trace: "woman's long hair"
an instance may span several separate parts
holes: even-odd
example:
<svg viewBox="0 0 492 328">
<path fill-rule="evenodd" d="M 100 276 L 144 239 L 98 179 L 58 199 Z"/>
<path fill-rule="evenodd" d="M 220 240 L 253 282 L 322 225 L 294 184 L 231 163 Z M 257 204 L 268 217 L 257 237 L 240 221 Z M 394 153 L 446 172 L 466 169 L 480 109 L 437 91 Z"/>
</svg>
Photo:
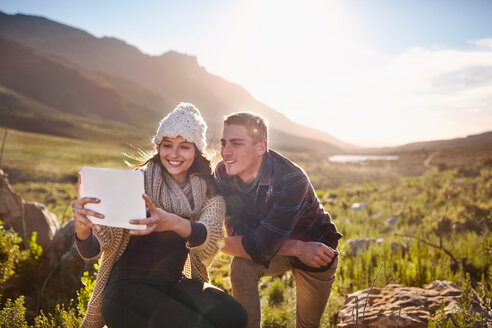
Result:
<svg viewBox="0 0 492 328">
<path fill-rule="evenodd" d="M 188 171 L 188 175 L 193 174 L 198 176 L 205 180 L 207 187 L 207 196 L 212 196 L 216 194 L 216 190 L 212 175 L 213 174 L 211 162 L 203 153 L 199 151 L 197 147 L 193 144 L 195 151 L 195 157 L 192 164 Z M 146 165 L 150 162 L 160 165 L 162 169 L 167 171 L 161 161 L 159 151 L 159 144 L 156 148 L 157 152 L 153 154 L 146 153 L 142 151 L 139 151 L 140 156 L 136 158 L 127 154 L 130 157 L 140 162 L 141 163 L 136 164 L 132 164 L 125 162 L 130 166 L 136 168 L 144 167 Z"/>
</svg>

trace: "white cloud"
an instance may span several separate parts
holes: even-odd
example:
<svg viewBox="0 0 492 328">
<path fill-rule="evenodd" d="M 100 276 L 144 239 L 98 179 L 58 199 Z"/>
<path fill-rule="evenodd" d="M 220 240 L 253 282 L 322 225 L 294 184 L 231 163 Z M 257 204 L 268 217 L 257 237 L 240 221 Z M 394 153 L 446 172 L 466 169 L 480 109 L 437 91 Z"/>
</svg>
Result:
<svg viewBox="0 0 492 328">
<path fill-rule="evenodd" d="M 488 38 L 486 39 L 482 39 L 473 41 L 472 44 L 474 44 L 481 47 L 485 47 L 490 48 L 492 49 L 492 38 Z"/>
<path fill-rule="evenodd" d="M 396 144 L 419 140 L 456 137 L 492 129 L 492 48 L 479 48 L 470 50 L 430 49 L 417 47 L 395 56 L 366 76 L 360 76 L 359 80 L 366 81 L 366 88 L 358 90 L 349 98 L 342 99 L 338 103 L 338 110 L 331 112 L 332 122 L 334 118 L 336 123 L 330 132 L 342 139 L 367 145 L 372 143 L 383 144 Z M 487 43 L 483 40 L 473 42 L 481 46 Z"/>
<path fill-rule="evenodd" d="M 242 3 L 224 19 L 217 23 L 215 38 L 203 39 L 202 50 L 190 51 L 197 54 L 200 61 L 209 71 L 242 85 L 257 99 L 286 114 L 294 120 L 326 131 L 343 140 L 366 145 L 382 145 L 399 144 L 418 140 L 453 137 L 492 128 L 492 101 L 490 97 L 492 85 L 492 38 L 471 41 L 471 49 L 463 50 L 451 49 L 441 46 L 415 47 L 396 55 L 382 54 L 363 42 L 354 23 L 334 2 L 310 1 L 300 7 L 296 1 L 271 1 L 260 9 L 249 2 Z"/>
</svg>

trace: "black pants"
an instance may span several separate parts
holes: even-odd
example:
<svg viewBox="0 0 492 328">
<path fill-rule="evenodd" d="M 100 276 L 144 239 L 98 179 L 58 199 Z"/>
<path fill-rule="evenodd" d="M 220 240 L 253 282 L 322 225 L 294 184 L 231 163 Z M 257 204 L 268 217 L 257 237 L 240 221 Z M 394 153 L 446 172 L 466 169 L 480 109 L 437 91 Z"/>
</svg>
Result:
<svg viewBox="0 0 492 328">
<path fill-rule="evenodd" d="M 200 327 L 207 328 L 239 328 L 246 327 L 247 321 L 247 314 L 241 305 L 229 295 L 217 288 L 196 280 L 184 278 L 178 281 L 171 281 L 164 279 L 153 279 L 142 273 L 136 273 L 122 277 L 117 274 L 115 278 L 113 272 L 105 289 L 102 306 L 102 313 L 108 327 L 113 328 L 165 327 L 188 328 Z"/>
</svg>

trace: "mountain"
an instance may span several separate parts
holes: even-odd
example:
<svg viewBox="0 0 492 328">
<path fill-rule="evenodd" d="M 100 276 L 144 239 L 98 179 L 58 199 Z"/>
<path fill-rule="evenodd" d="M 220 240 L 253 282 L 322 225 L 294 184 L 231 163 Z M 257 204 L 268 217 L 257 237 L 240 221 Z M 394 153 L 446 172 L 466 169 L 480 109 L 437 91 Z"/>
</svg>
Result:
<svg viewBox="0 0 492 328">
<path fill-rule="evenodd" d="M 256 100 L 243 88 L 208 72 L 198 64 L 197 58 L 172 51 L 167 52 L 159 56 L 150 56 L 142 53 L 135 47 L 115 38 L 97 38 L 84 31 L 40 17 L 17 14 L 9 15 L 0 12 L 0 35 L 18 42 L 51 59 L 88 75 L 94 80 L 102 80 L 114 90 L 148 110 L 163 115 L 163 108 L 170 110 L 180 101 L 192 102 L 199 107 L 211 128 L 215 129 L 221 126 L 223 116 L 236 111 L 247 110 L 259 112 L 269 119 L 273 136 L 281 132 L 291 136 L 286 144 L 310 145 L 309 140 L 320 140 L 322 145 L 320 149 L 329 152 L 342 152 L 355 146 L 343 142 L 326 133 L 295 123 L 282 114 Z M 130 111 L 124 110 L 126 116 Z"/>
<path fill-rule="evenodd" d="M 0 64 L 0 83 L 26 96 L 52 108 L 63 108 L 64 113 L 91 117 L 92 116 L 124 122 L 132 121 L 139 123 L 147 122 L 157 117 L 156 113 L 151 111 L 147 108 L 120 95 L 117 90 L 92 76 L 67 65 L 62 64 L 30 49 L 14 41 L 0 37 L 0 50 L 2 57 Z M 27 83 L 32 81 L 37 83 Z M 72 101 L 76 99 L 81 101 Z"/>
<path fill-rule="evenodd" d="M 16 116 L 13 127 L 35 132 L 39 132 L 72 137 L 79 137 L 82 132 L 89 133 L 95 137 L 101 135 L 97 131 L 97 125 L 103 128 L 116 128 L 129 123 L 142 129 L 161 118 L 161 115 L 123 95 L 115 88 L 96 76 L 91 75 L 65 63 L 60 62 L 52 58 L 4 37 L 0 37 L 0 52 L 2 56 L 0 62 L 0 103 L 3 108 L 14 108 Z M 102 123 L 113 122 L 106 127 Z M 83 129 L 84 124 L 92 127 Z"/>
<path fill-rule="evenodd" d="M 433 165 L 441 164 L 452 167 L 475 164 L 478 158 L 485 157 L 492 155 L 492 131 L 482 133 L 471 135 L 465 137 L 449 139 L 408 143 L 400 146 L 379 148 L 366 148 L 354 153 L 359 154 L 396 155 L 404 158 L 404 162 L 409 163 L 415 167 L 423 164 L 428 167 L 432 160 Z"/>
<path fill-rule="evenodd" d="M 491 152 L 492 150 L 492 131 L 488 131 L 480 134 L 470 135 L 466 137 L 441 140 L 428 141 L 411 143 L 396 147 L 390 149 L 394 152 L 403 152 L 421 150 L 423 149 L 428 150 L 437 150 L 447 148 L 454 148 L 470 146 L 481 146 L 488 147 Z"/>
</svg>

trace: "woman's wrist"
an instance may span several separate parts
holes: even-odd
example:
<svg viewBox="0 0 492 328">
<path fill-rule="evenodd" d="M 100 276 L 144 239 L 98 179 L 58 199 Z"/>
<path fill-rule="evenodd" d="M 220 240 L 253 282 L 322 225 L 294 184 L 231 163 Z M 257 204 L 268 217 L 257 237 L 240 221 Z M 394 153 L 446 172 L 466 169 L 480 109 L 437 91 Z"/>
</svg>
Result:
<svg viewBox="0 0 492 328">
<path fill-rule="evenodd" d="M 89 228 L 88 230 L 78 231 L 76 229 L 76 238 L 80 241 L 84 241 L 88 239 L 91 235 L 92 233 L 92 229 Z"/>
<path fill-rule="evenodd" d="M 182 237 L 184 238 L 188 238 L 190 236 L 191 232 L 191 225 L 190 221 L 179 216 L 175 214 L 171 215 L 173 221 L 174 221 L 172 225 L 172 230 Z"/>
</svg>

